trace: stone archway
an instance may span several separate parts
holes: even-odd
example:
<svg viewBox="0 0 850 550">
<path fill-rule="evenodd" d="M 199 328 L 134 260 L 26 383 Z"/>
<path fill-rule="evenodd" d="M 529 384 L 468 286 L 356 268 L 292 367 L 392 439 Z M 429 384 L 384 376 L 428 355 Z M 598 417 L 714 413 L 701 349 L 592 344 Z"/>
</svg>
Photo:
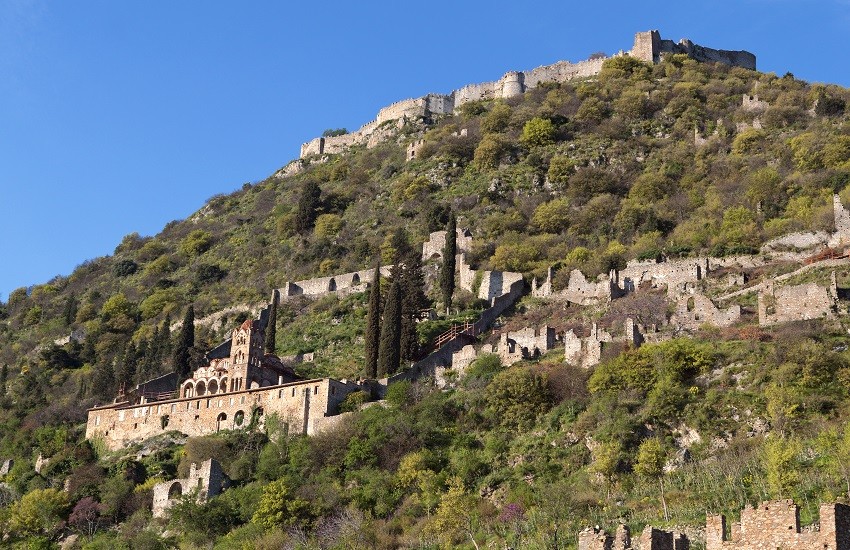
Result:
<svg viewBox="0 0 850 550">
<path fill-rule="evenodd" d="M 213 379 L 214 380 L 210 380 L 207 389 L 209 394 L 214 394 L 218 393 L 218 384 L 217 380 Z"/>
<path fill-rule="evenodd" d="M 206 385 L 204 381 L 200 381 L 196 384 L 196 388 L 195 392 L 197 396 L 201 396 L 205 395 L 206 391 Z"/>
<path fill-rule="evenodd" d="M 328 283 L 328 291 L 336 291 L 337 289 L 335 278 L 331 278 Z"/>
<path fill-rule="evenodd" d="M 193 383 L 189 382 L 184 386 L 183 391 L 183 397 L 186 398 L 190 398 L 194 396 L 194 388 Z"/>
<path fill-rule="evenodd" d="M 226 413 L 221 412 L 218 416 L 216 420 L 216 430 L 217 432 L 223 429 L 225 429 L 225 424 L 227 420 L 227 416 Z"/>
<path fill-rule="evenodd" d="M 183 489 L 181 483 L 176 480 L 170 487 L 168 493 L 168 499 L 170 500 L 175 499 L 181 497 L 183 493 Z"/>
</svg>

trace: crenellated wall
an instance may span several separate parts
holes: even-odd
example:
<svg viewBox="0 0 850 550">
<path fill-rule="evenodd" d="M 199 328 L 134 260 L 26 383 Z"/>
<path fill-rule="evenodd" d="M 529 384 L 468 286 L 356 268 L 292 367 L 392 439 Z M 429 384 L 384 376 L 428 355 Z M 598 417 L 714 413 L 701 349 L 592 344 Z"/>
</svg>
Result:
<svg viewBox="0 0 850 550">
<path fill-rule="evenodd" d="M 820 522 L 818 528 L 800 530 L 799 509 L 791 499 L 764 501 L 755 508 L 748 506 L 741 511 L 741 522 L 731 525 L 731 537 L 726 538 L 726 521 L 723 515 L 707 515 L 705 537 L 706 541 L 705 550 L 771 550 L 779 548 L 786 550 L 850 550 L 850 507 L 843 504 L 821 504 L 820 509 Z"/>
</svg>

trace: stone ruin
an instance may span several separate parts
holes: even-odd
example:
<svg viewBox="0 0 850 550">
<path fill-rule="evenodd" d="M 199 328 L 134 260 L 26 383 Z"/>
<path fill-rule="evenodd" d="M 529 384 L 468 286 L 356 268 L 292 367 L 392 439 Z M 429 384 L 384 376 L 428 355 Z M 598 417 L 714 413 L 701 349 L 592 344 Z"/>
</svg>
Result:
<svg viewBox="0 0 850 550">
<path fill-rule="evenodd" d="M 0 476 L 8 475 L 14 465 L 14 459 L 7 459 L 3 461 L 1 466 L 0 464 Z"/>
<path fill-rule="evenodd" d="M 481 280 L 478 286 L 476 296 L 490 303 L 496 298 L 509 293 L 514 284 L 523 281 L 522 273 L 497 271 L 480 271 L 481 275 Z M 457 267 L 459 274 L 459 288 L 475 293 L 477 271 L 470 268 L 466 260 L 466 254 L 462 253 L 458 255 Z"/>
<path fill-rule="evenodd" d="M 482 354 L 494 354 L 498 355 L 503 366 L 508 367 L 520 361 L 537 358 L 556 346 L 557 336 L 554 328 L 545 325 L 539 329 L 527 327 L 518 331 L 501 333 L 499 341 L 495 346 L 490 344 L 483 344 L 476 349 L 475 345 L 468 344 L 452 354 L 451 369 L 461 373 Z"/>
<path fill-rule="evenodd" d="M 196 493 L 197 502 L 204 502 L 209 498 L 215 497 L 229 486 L 229 481 L 223 472 L 219 463 L 212 458 L 200 464 L 192 463 L 190 468 L 189 477 L 184 479 L 176 479 L 157 484 L 153 488 L 153 499 L 152 512 L 154 517 L 163 517 L 168 509 L 173 505 L 175 501 L 185 496 Z"/>
<path fill-rule="evenodd" d="M 431 259 L 442 259 L 443 252 L 445 245 L 447 232 L 444 230 L 430 233 L 428 240 L 423 243 L 422 250 L 422 260 L 427 261 Z M 458 228 L 456 231 L 456 249 L 458 254 L 467 253 L 471 252 L 472 248 L 472 234 L 470 230 Z"/>
<path fill-rule="evenodd" d="M 790 285 L 777 288 L 772 280 L 766 281 L 758 296 L 758 306 L 759 324 L 763 326 L 792 321 L 825 318 L 832 318 L 837 310 L 838 294 L 835 273 L 833 271 L 829 287 L 824 287 L 814 283 L 807 283 L 799 285 Z"/>
<path fill-rule="evenodd" d="M 741 306 L 736 304 L 730 306 L 724 310 L 719 309 L 708 297 L 696 292 L 690 295 L 684 294 L 679 297 L 676 304 L 675 311 L 671 319 L 671 323 L 685 329 L 696 330 L 702 325 L 707 324 L 718 327 L 728 327 L 739 321 L 741 317 Z"/>
<path fill-rule="evenodd" d="M 587 528 L 581 531 L 578 536 L 578 550 L 629 550 L 633 549 L 646 550 L 688 550 L 690 545 L 689 540 L 685 534 L 660 530 L 647 525 L 637 540 L 633 542 L 630 535 L 629 528 L 621 523 L 617 528 L 613 537 L 603 530 L 597 528 Z"/>
<path fill-rule="evenodd" d="M 365 291 L 368 284 L 372 282 L 374 274 L 374 268 L 360 271 L 287 283 L 281 288 L 277 290 L 281 298 L 285 300 L 295 296 L 302 296 L 319 297 L 334 294 L 342 296 Z M 393 266 L 382 266 L 380 272 L 383 277 L 388 277 Z"/>
<path fill-rule="evenodd" d="M 341 153 L 353 146 L 364 144 L 368 147 L 375 146 L 409 121 L 431 121 L 435 117 L 454 113 L 464 104 L 475 101 L 516 97 L 547 82 L 566 82 L 575 79 L 595 76 L 601 71 L 603 64 L 610 57 L 600 56 L 574 63 L 563 61 L 525 71 L 509 71 L 497 81 L 466 85 L 447 94 L 429 94 L 425 96 L 396 102 L 379 110 L 375 119 L 365 124 L 357 130 L 343 135 L 319 137 L 301 145 L 300 159 L 311 156 Z M 657 30 L 636 33 L 632 49 L 628 52 L 621 51 L 611 57 L 628 55 L 648 63 L 659 63 L 663 57 L 673 54 L 684 54 L 700 62 L 717 62 L 756 70 L 756 58 L 751 52 L 720 50 L 704 47 L 685 39 L 678 42 L 662 39 Z M 408 148 L 408 160 L 415 157 L 418 145 L 414 143 L 412 149 Z M 291 172 L 296 172 L 299 165 L 295 164 Z"/>
<path fill-rule="evenodd" d="M 605 342 L 612 342 L 613 338 L 608 332 L 598 327 L 596 323 L 593 323 L 589 336 L 584 338 L 578 337 L 572 329 L 568 330 L 564 336 L 565 354 L 564 359 L 567 364 L 588 368 L 597 364 L 601 361 L 602 345 Z"/>
<path fill-rule="evenodd" d="M 757 508 L 748 506 L 741 511 L 741 521 L 731 524 L 730 538 L 726 537 L 726 518 L 722 515 L 708 515 L 706 519 L 705 550 L 771 550 L 775 549 L 792 550 L 850 550 L 850 506 L 842 504 L 821 504 L 819 511 L 819 526 L 804 530 L 800 528 L 799 509 L 791 499 L 761 502 Z"/>
</svg>

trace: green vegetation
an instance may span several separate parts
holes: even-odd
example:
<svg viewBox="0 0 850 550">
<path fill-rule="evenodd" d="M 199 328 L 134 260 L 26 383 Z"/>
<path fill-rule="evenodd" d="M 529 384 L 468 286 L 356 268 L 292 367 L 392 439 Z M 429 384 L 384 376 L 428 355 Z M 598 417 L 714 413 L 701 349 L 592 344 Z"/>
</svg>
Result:
<svg viewBox="0 0 850 550">
<path fill-rule="evenodd" d="M 316 160 L 298 175 L 249 184 L 232 194 L 213 196 L 190 220 L 170 222 L 157 236 L 126 235 L 112 255 L 87 261 L 66 276 L 12 292 L 0 310 L 0 457 L 16 459 L 0 490 L 0 530 L 10 545 L 50 548 L 65 533 L 77 532 L 86 548 L 277 547 L 299 543 L 316 547 L 568 547 L 581 527 L 624 520 L 631 525 L 699 525 L 708 509 L 735 514 L 743 504 L 778 496 L 798 499 L 804 523 L 815 519 L 817 503 L 850 495 L 850 362 L 846 322 L 811 322 L 764 330 L 748 325 L 623 351 L 606 346 L 602 363 L 589 375 L 549 357 L 504 369 L 495 354 L 480 357 L 444 392 L 423 383 L 398 382 L 388 389 L 386 402 L 366 407 L 366 392 L 355 394 L 342 407 L 353 412 L 332 432 L 309 438 L 282 435 L 270 418 L 259 428 L 173 443 L 163 440 L 110 455 L 83 439 L 86 408 L 112 401 L 120 384 L 132 385 L 170 371 L 169 358 L 184 372 L 249 316 L 249 310 L 286 282 L 365 269 L 376 260 L 405 266 L 383 285 L 385 345 L 377 339 L 382 289 L 339 297 L 285 299 L 277 305 L 269 350 L 282 355 L 318 351 L 314 362 L 297 365 L 300 375 L 346 377 L 393 372 L 451 324 L 475 317 L 482 306 L 415 253 L 431 231 L 449 228 L 444 267 L 453 260 L 454 225 L 471 229 L 476 238 L 468 260 L 479 269 L 508 269 L 539 277 L 556 265 L 556 287 L 570 269 L 582 269 L 590 279 L 633 258 L 752 252 L 773 237 L 800 230 L 831 229 L 831 193 L 850 194 L 847 90 L 673 56 L 653 67 L 624 56 L 607 61 L 599 78 L 544 85 L 509 100 L 475 102 L 423 129 L 410 122 L 396 139 Z M 235 484 L 204 505 L 187 498 L 162 522 L 150 518 L 151 486 L 215 455 Z M 463 312 L 416 324 L 412 316 L 440 301 Z M 170 331 L 171 320 L 185 312 L 199 318 L 194 334 Z M 769 107 L 758 115 L 741 107 L 741 97 L 756 90 Z M 405 162 L 403 144 L 420 137 L 425 141 L 415 160 Z M 762 274 L 774 276 L 792 267 L 778 264 Z M 829 276 L 814 270 L 791 282 Z M 36 474 L 33 463 L 40 454 L 49 462 Z M 51 343 L 72 333 L 80 336 L 61 346 Z M 203 319 L 231 307 L 215 324 Z M 582 315 L 567 310 L 565 324 Z M 694 130 L 707 142 L 694 144 Z"/>
</svg>

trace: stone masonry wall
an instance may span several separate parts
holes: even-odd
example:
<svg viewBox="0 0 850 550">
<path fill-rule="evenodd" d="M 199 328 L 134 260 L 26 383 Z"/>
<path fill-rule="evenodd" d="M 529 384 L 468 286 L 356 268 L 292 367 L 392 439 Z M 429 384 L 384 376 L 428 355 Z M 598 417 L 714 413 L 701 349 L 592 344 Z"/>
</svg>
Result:
<svg viewBox="0 0 850 550">
<path fill-rule="evenodd" d="M 226 393 L 205 395 L 201 397 L 172 399 L 135 405 L 120 403 L 89 410 L 85 438 L 101 437 L 110 450 L 118 449 L 133 441 L 138 441 L 175 429 L 189 436 L 207 435 L 223 429 L 237 429 L 245 427 L 250 423 L 253 409 L 262 409 L 262 416 L 277 413 L 283 422 L 287 422 L 291 433 L 314 433 L 314 420 L 337 414 L 339 405 L 349 393 L 361 389 L 356 385 L 325 378 Z M 244 417 L 240 425 L 237 419 L 238 412 Z"/>
<path fill-rule="evenodd" d="M 732 536 L 727 540 L 725 536 L 725 518 L 721 515 L 708 515 L 706 521 L 706 550 L 773 550 L 779 548 L 786 550 L 850 550 L 850 507 L 842 504 L 823 504 L 820 508 L 820 522 L 819 527 L 805 530 L 800 530 L 799 509 L 791 499 L 762 502 L 757 508 L 747 507 L 741 511 L 741 522 L 733 525 L 731 530 Z"/>
<path fill-rule="evenodd" d="M 324 138 L 316 138 L 301 145 L 300 158 L 326 153 L 338 153 L 353 145 L 366 143 L 368 147 L 377 142 L 370 138 L 386 121 L 425 118 L 435 115 L 450 114 L 466 103 L 473 101 L 514 97 L 538 86 L 543 82 L 565 82 L 573 79 L 593 76 L 599 73 L 606 58 L 602 57 L 574 63 L 563 61 L 522 72 L 510 71 L 497 81 L 488 82 L 464 86 L 448 94 L 429 94 L 424 97 L 402 100 L 381 109 L 375 120 L 348 134 Z M 684 39 L 677 44 L 670 40 L 662 40 L 658 31 L 636 33 L 631 55 L 646 62 L 655 63 L 659 62 L 663 54 L 684 53 L 700 61 L 719 62 L 755 69 L 755 56 L 749 52 L 717 50 L 697 45 Z M 622 52 L 615 55 L 626 55 Z"/>
<path fill-rule="evenodd" d="M 371 283 L 374 273 L 374 268 L 360 271 L 287 283 L 284 287 L 277 289 L 282 299 L 302 295 L 316 297 L 332 294 L 346 295 L 351 293 L 365 291 L 368 283 Z M 380 272 L 383 277 L 388 277 L 393 266 L 382 266 Z"/>
<path fill-rule="evenodd" d="M 227 480 L 218 462 L 213 459 L 209 459 L 199 465 L 195 463 L 191 464 L 189 476 L 184 479 L 176 479 L 157 484 L 153 488 L 153 497 L 152 512 L 154 517 L 163 517 L 175 500 L 181 496 L 188 495 L 197 490 L 197 498 L 199 502 L 203 502 L 210 498 L 217 496 L 227 486 Z"/>
<path fill-rule="evenodd" d="M 829 318 L 833 316 L 837 305 L 837 290 L 835 282 L 835 274 L 833 273 L 830 287 L 823 287 L 815 283 L 808 283 L 800 285 L 784 286 L 777 289 L 772 281 L 767 281 L 758 296 L 758 304 L 759 324 L 763 326 L 785 322 L 823 318 Z"/>
<path fill-rule="evenodd" d="M 684 328 L 692 330 L 698 329 L 703 323 L 719 327 L 729 327 L 741 319 L 741 306 L 735 304 L 724 310 L 718 309 L 709 298 L 698 293 L 691 295 L 682 295 L 678 298 L 672 323 Z"/>
<path fill-rule="evenodd" d="M 587 528 L 581 531 L 578 536 L 578 550 L 687 550 L 690 543 L 684 534 L 660 530 L 647 525 L 633 546 L 627 525 L 620 524 L 613 537 L 605 531 L 598 528 Z"/>
<path fill-rule="evenodd" d="M 422 259 L 425 261 L 437 257 L 442 258 L 446 240 L 446 231 L 437 231 L 429 234 L 429 239 L 423 243 L 422 250 Z M 467 229 L 462 229 L 458 228 L 456 232 L 456 251 L 459 255 L 471 252 L 472 246 L 472 237 L 471 232 Z"/>
</svg>

